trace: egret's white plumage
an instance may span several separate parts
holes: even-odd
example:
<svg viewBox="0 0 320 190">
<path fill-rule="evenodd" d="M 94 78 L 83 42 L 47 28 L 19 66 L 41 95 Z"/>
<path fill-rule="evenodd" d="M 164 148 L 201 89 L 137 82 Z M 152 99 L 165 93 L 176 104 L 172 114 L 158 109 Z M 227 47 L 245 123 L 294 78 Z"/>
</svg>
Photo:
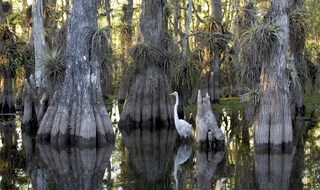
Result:
<svg viewBox="0 0 320 190">
<path fill-rule="evenodd" d="M 178 92 L 174 92 L 169 95 L 175 95 L 176 99 L 176 101 L 174 107 L 174 118 L 175 126 L 179 135 L 186 138 L 192 135 L 192 131 L 191 126 L 189 123 L 182 119 L 179 119 L 177 111 L 179 102 Z"/>
</svg>

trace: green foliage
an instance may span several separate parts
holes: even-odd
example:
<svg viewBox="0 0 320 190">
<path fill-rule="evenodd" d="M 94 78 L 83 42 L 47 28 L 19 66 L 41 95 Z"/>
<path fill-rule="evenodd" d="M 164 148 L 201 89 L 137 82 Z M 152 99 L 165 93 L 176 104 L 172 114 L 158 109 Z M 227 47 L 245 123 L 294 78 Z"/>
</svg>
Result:
<svg viewBox="0 0 320 190">
<path fill-rule="evenodd" d="M 296 66 L 292 63 L 288 63 L 287 66 L 287 70 L 290 80 L 291 84 L 295 87 L 299 89 L 301 89 L 300 81 L 300 77 L 298 75 L 298 71 L 297 73 Z"/>
<path fill-rule="evenodd" d="M 231 98 L 221 98 L 220 103 L 221 104 L 213 104 L 212 107 L 214 112 L 222 112 L 223 109 L 225 109 L 229 112 L 231 112 L 233 110 L 241 110 L 243 109 L 243 105 L 241 103 L 239 98 L 233 97 Z"/>
<path fill-rule="evenodd" d="M 230 39 L 230 35 L 225 34 L 225 33 L 223 30 L 222 24 L 214 18 L 209 16 L 205 23 L 203 30 L 200 32 L 199 33 L 200 40 L 201 42 L 200 46 L 203 47 L 210 47 L 211 49 L 215 49 L 224 50 L 227 46 L 228 43 Z"/>
<path fill-rule="evenodd" d="M 110 47 L 109 46 L 109 40 L 107 28 L 102 28 L 99 26 L 95 27 L 97 28 L 91 27 L 87 27 L 85 28 L 86 32 L 85 34 L 85 38 L 87 42 L 87 46 L 89 47 L 92 52 L 96 52 L 99 57 L 102 57 L 104 53 L 109 51 Z"/>
<path fill-rule="evenodd" d="M 197 83 L 199 82 L 199 80 L 201 73 L 201 69 L 199 64 L 197 61 L 188 59 L 185 63 L 181 63 L 178 65 L 176 67 L 174 71 L 175 81 L 177 85 L 177 86 L 181 86 L 184 90 L 188 91 L 192 91 Z"/>
<path fill-rule="evenodd" d="M 147 61 L 151 63 L 155 63 L 159 61 L 160 59 L 160 55 L 164 53 L 163 52 L 159 47 L 146 43 L 139 43 L 129 49 L 129 54 L 133 59 L 136 62 L 142 62 Z"/>
<path fill-rule="evenodd" d="M 45 73 L 48 77 L 51 82 L 53 83 L 57 82 L 61 82 L 63 81 L 66 67 L 66 59 L 64 54 L 61 50 L 57 48 L 52 48 L 54 49 L 48 49 L 44 54 L 43 58 L 42 58 L 45 69 Z"/>
<path fill-rule="evenodd" d="M 22 43 L 17 42 L 17 36 L 6 26 L 1 26 L 0 29 L 0 42 L 1 40 L 0 47 L 0 74 L 4 75 L 2 74 L 8 75 L 12 77 L 15 75 L 15 69 L 20 66 L 22 65 L 22 58 L 21 51 Z"/>
<path fill-rule="evenodd" d="M 314 117 L 318 117 L 320 113 L 320 94 L 318 93 L 315 93 L 311 94 L 304 94 L 304 102 L 306 109 L 306 116 L 309 117 L 313 118 Z M 315 118 L 318 119 L 320 118 Z"/>
<path fill-rule="evenodd" d="M 112 74 L 113 69 L 113 65 L 115 64 L 117 60 L 115 56 L 110 52 L 108 52 L 104 54 L 101 64 L 101 68 L 103 76 L 107 76 L 111 74 Z"/>
<path fill-rule="evenodd" d="M 278 34 L 280 30 L 278 26 L 270 22 L 261 22 L 263 23 L 256 22 L 251 28 L 243 33 L 240 40 L 240 45 L 243 55 L 242 60 L 243 58 L 244 62 L 251 63 L 257 62 L 264 63 L 269 60 L 271 52 L 273 48 L 279 45 L 279 38 Z"/>
<path fill-rule="evenodd" d="M 244 103 L 249 102 L 258 102 L 259 96 L 260 96 L 260 92 L 258 88 L 252 88 L 254 89 L 246 88 L 245 87 L 244 92 L 240 97 L 240 102 Z"/>
</svg>

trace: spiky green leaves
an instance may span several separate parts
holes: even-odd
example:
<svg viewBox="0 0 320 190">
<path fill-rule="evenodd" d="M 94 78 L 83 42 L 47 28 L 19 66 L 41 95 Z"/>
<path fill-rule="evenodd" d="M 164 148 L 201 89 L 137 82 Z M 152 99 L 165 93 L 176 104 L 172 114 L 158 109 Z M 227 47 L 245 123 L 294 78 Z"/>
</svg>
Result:
<svg viewBox="0 0 320 190">
<path fill-rule="evenodd" d="M 64 78 L 66 66 L 66 59 L 64 54 L 61 50 L 57 48 L 53 48 L 46 51 L 42 59 L 43 59 L 43 63 L 45 68 L 45 73 L 48 77 L 51 83 L 62 82 Z"/>
<path fill-rule="evenodd" d="M 87 42 L 87 45 L 91 51 L 91 52 L 95 52 L 99 57 L 103 57 L 104 54 L 109 51 L 110 47 L 109 46 L 109 40 L 107 28 L 102 28 L 98 26 L 96 28 L 92 27 L 86 27 L 85 30 L 85 38 Z"/>
<path fill-rule="evenodd" d="M 157 45 L 153 45 L 146 43 L 138 43 L 129 50 L 130 55 L 133 59 L 135 65 L 139 68 L 143 68 L 148 66 L 153 65 L 157 66 L 161 68 L 168 68 L 168 64 L 171 62 L 167 60 L 168 56 L 168 52 L 163 48 Z"/>
<path fill-rule="evenodd" d="M 201 73 L 201 71 L 200 66 L 198 62 L 194 60 L 188 60 L 184 63 L 178 64 L 174 71 L 175 81 L 177 85 L 188 91 L 191 91 L 195 86 L 199 80 Z"/>
<path fill-rule="evenodd" d="M 278 34 L 280 29 L 279 26 L 272 24 L 274 23 L 268 22 L 265 22 L 261 23 L 257 23 L 255 24 L 250 28 L 242 34 L 240 44 L 241 50 L 244 56 L 243 57 L 244 61 L 252 63 L 256 62 L 265 63 L 270 59 L 270 55 L 273 48 L 279 45 L 279 38 Z"/>
</svg>

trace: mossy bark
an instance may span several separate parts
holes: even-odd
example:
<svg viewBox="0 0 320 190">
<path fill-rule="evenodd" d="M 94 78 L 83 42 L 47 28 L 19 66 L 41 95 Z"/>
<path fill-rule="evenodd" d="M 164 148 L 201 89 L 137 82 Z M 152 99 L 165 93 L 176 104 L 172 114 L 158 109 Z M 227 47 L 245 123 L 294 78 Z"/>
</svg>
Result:
<svg viewBox="0 0 320 190">
<path fill-rule="evenodd" d="M 102 96 L 100 80 L 100 59 L 94 50 L 88 46 L 88 39 L 85 31 L 90 27 L 96 28 L 97 22 L 96 12 L 97 8 L 94 2 L 82 0 L 73 0 L 71 14 L 68 28 L 67 41 L 67 66 L 64 84 L 61 89 L 56 92 L 50 105 L 41 122 L 37 135 L 37 139 L 42 140 L 47 140 L 55 144 L 63 144 L 70 143 L 78 145 L 83 145 L 94 146 L 97 144 L 102 144 L 114 141 L 114 134 L 111 122 L 104 103 Z"/>
</svg>

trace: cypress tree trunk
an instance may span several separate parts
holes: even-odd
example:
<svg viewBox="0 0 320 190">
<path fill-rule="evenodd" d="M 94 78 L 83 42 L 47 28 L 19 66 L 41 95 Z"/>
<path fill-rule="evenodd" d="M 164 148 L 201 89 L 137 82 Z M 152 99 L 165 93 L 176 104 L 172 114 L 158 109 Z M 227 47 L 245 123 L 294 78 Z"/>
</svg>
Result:
<svg viewBox="0 0 320 190">
<path fill-rule="evenodd" d="M 11 77 L 6 74 L 5 73 L 4 78 L 3 90 L 2 93 L 0 95 L 0 113 L 14 113 L 15 111 L 14 101 L 12 87 L 12 77 Z"/>
<path fill-rule="evenodd" d="M 128 0 L 127 4 L 123 6 L 124 15 L 123 16 L 121 20 L 123 24 L 123 26 L 122 30 L 121 30 L 124 34 L 121 39 L 121 43 L 123 44 L 123 49 L 122 47 L 123 54 L 126 54 L 127 53 L 129 48 L 132 44 L 133 30 L 133 0 Z M 122 112 L 123 106 L 126 99 L 127 94 L 129 90 L 129 82 L 126 80 L 122 80 L 121 86 L 120 86 L 118 98 L 119 111 L 120 115 Z M 129 65 L 125 65 L 122 67 L 126 67 Z"/>
<path fill-rule="evenodd" d="M 302 92 L 301 87 L 303 84 L 303 78 L 304 73 L 307 73 L 306 62 L 303 55 L 305 48 L 305 37 L 306 39 L 305 29 L 302 23 L 303 23 L 302 18 L 297 17 L 297 11 L 299 15 L 299 10 L 304 10 L 304 0 L 289 0 L 290 4 L 291 12 L 289 19 L 290 22 L 289 27 L 289 42 L 290 40 L 289 47 L 290 47 L 289 52 L 289 60 L 290 68 L 289 72 L 291 73 L 292 83 L 290 90 L 292 95 L 291 94 L 292 116 L 298 115 L 303 116 L 305 113 L 305 108 L 303 100 Z"/>
<path fill-rule="evenodd" d="M 32 122 L 34 126 L 37 126 L 41 119 L 44 113 L 45 107 L 45 103 L 48 97 L 45 88 L 46 88 L 44 72 L 43 56 L 46 48 L 47 47 L 44 35 L 43 10 L 43 2 L 40 0 L 35 0 L 32 5 L 32 16 L 33 20 L 32 25 L 32 34 L 35 58 L 35 65 L 34 76 L 30 76 L 29 80 L 25 79 L 25 89 L 24 108 L 23 125 L 30 127 Z"/>
<path fill-rule="evenodd" d="M 69 142 L 79 145 L 93 145 L 105 143 L 108 141 L 114 141 L 114 134 L 111 122 L 103 101 L 100 82 L 100 60 L 94 48 L 90 48 L 88 44 L 91 44 L 86 36 L 86 32 L 91 28 L 97 28 L 96 4 L 94 1 L 78 0 L 72 1 L 72 9 L 68 27 L 67 42 L 67 68 L 63 86 L 60 90 L 56 92 L 50 105 L 41 122 L 37 135 L 37 139 L 48 140 L 52 143 L 57 144 L 65 144 Z"/>
<path fill-rule="evenodd" d="M 131 126 L 136 124 L 142 126 L 158 126 L 169 125 L 173 119 L 173 102 L 169 99 L 170 85 L 160 59 L 156 59 L 150 57 L 146 57 L 135 60 L 136 68 L 138 67 L 137 72 L 135 72 L 135 76 L 129 88 L 128 97 L 119 122 L 119 126 Z M 152 47 L 150 51 L 159 51 L 160 53 L 165 50 L 161 44 L 161 42 L 163 35 L 163 15 L 166 1 L 155 1 L 143 0 L 141 4 L 140 27 L 140 31 L 139 38 L 143 44 L 148 47 Z M 159 55 L 154 56 L 159 58 Z"/>
<path fill-rule="evenodd" d="M 292 128 L 289 91 L 289 82 L 286 71 L 286 57 L 288 46 L 288 30 L 289 28 L 287 11 L 288 5 L 286 0 L 270 0 L 270 17 L 273 24 L 279 27 L 278 34 L 278 40 L 277 44 L 274 44 L 270 55 L 268 55 L 269 59 L 263 64 L 260 79 L 260 84 L 261 92 L 257 110 L 254 122 L 255 141 L 257 149 L 270 145 L 270 150 L 281 150 L 283 145 L 290 145 L 292 142 Z"/>
</svg>

